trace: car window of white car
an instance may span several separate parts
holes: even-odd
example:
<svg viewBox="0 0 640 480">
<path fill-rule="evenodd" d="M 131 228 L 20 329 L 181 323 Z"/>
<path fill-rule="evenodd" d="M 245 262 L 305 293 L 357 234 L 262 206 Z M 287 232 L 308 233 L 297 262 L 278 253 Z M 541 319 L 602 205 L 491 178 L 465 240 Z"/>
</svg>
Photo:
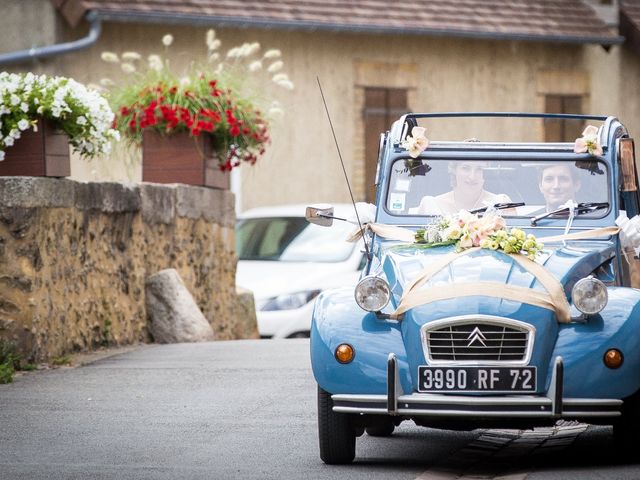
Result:
<svg viewBox="0 0 640 480">
<path fill-rule="evenodd" d="M 332 227 L 322 227 L 310 224 L 303 217 L 272 217 L 270 218 L 254 218 L 244 219 L 239 222 L 237 229 L 237 246 L 239 258 L 243 260 L 272 260 L 296 262 L 338 262 L 346 260 L 354 250 L 355 244 L 346 241 L 347 236 L 356 228 L 349 223 L 335 222 Z"/>
<path fill-rule="evenodd" d="M 340 222 L 334 222 L 333 226 L 329 227 L 322 227 L 317 225 L 309 224 L 299 235 L 295 237 L 282 253 L 281 260 L 286 261 L 308 261 L 331 262 L 338 262 L 346 260 L 351 254 L 356 244 L 345 241 L 347 237 L 355 228 L 352 224 Z"/>
</svg>

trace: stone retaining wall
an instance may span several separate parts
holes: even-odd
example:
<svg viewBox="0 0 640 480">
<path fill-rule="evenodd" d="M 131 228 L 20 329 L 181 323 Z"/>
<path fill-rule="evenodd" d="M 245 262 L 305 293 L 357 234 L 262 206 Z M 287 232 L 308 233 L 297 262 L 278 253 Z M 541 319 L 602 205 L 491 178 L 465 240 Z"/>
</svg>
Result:
<svg viewBox="0 0 640 480">
<path fill-rule="evenodd" d="M 15 342 L 25 359 L 38 361 L 107 344 L 118 345 L 149 341 L 144 298 L 144 282 L 148 276 L 166 268 L 176 268 L 219 339 L 258 338 L 255 316 L 247 315 L 246 303 L 240 300 L 235 288 L 236 261 L 234 227 L 235 219 L 233 194 L 227 191 L 181 185 L 98 183 L 81 183 L 66 179 L 23 177 L 0 177 L 0 339 Z"/>
</svg>

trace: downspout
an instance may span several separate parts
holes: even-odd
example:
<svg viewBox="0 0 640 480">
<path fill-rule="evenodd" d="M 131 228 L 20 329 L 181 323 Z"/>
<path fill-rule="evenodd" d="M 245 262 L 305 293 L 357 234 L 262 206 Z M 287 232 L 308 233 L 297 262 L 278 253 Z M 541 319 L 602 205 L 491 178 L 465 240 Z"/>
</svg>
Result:
<svg viewBox="0 0 640 480">
<path fill-rule="evenodd" d="M 75 41 L 68 42 L 40 47 L 34 47 L 30 49 L 2 54 L 0 54 L 0 65 L 5 64 L 23 63 L 23 62 L 65 54 L 86 48 L 90 46 L 98 40 L 101 32 L 101 21 L 96 11 L 89 11 L 85 17 L 90 24 L 90 30 L 87 36 Z"/>
</svg>

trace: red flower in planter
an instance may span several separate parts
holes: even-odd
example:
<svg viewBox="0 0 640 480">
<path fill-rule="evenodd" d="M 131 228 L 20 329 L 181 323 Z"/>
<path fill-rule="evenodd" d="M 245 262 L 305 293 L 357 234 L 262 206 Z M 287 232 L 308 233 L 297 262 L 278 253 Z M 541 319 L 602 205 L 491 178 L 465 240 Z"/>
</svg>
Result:
<svg viewBox="0 0 640 480">
<path fill-rule="evenodd" d="M 225 54 L 230 64 L 220 62 L 220 56 L 217 50 L 221 44 L 211 29 L 207 34 L 207 50 L 209 65 L 192 66 L 186 74 L 178 75 L 169 70 L 170 62 L 157 55 L 149 55 L 147 71 L 138 71 L 141 56 L 132 52 L 126 52 L 120 55 L 103 53 L 103 60 L 110 62 L 121 62 L 122 71 L 135 77 L 135 81 L 125 86 L 111 88 L 111 98 L 117 112 L 116 124 L 127 140 L 140 143 L 144 129 L 153 129 L 167 136 L 183 131 L 194 137 L 209 135 L 213 137 L 213 146 L 219 153 L 221 171 L 229 171 L 243 162 L 254 164 L 265 151 L 265 147 L 269 143 L 268 122 L 251 98 L 255 96 L 247 87 L 261 70 L 266 76 L 266 80 L 284 88 L 291 89 L 293 85 L 284 73 L 275 73 L 282 68 L 281 54 L 279 50 L 269 50 L 261 56 L 259 43 L 247 43 L 231 49 Z M 277 114 L 280 109 L 271 107 L 268 112 Z M 163 44 L 167 51 L 172 42 Z M 261 86 L 259 92 L 267 91 Z"/>
</svg>

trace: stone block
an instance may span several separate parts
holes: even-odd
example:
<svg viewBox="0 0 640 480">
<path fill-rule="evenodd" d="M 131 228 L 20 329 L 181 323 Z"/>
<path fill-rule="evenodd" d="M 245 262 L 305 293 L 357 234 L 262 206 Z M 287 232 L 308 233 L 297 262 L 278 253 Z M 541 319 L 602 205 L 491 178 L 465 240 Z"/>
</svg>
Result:
<svg viewBox="0 0 640 480">
<path fill-rule="evenodd" d="M 256 311 L 254 295 L 252 291 L 236 285 L 237 301 L 237 306 L 235 314 L 235 325 L 234 330 L 235 338 L 247 339 L 254 338 L 259 338 L 259 332 L 258 334 Z"/>
<path fill-rule="evenodd" d="M 7 207 L 34 208 L 39 207 L 52 207 L 56 208 L 65 207 L 70 207 L 74 205 L 76 182 L 66 179 L 39 177 L 0 177 L 0 205 Z"/>
<path fill-rule="evenodd" d="M 172 185 L 163 185 L 152 183 L 141 183 L 139 186 L 140 191 L 142 215 L 143 221 L 149 224 L 170 224 L 174 221 L 176 210 L 176 187 Z"/>
<path fill-rule="evenodd" d="M 105 182 L 94 182 L 82 183 L 78 182 L 76 185 L 76 191 L 75 206 L 80 210 L 97 210 L 106 213 L 136 212 L 140 210 L 140 193 L 137 185 Z"/>
<path fill-rule="evenodd" d="M 234 195 L 231 191 L 201 187 L 197 187 L 182 185 L 176 185 L 176 212 L 178 216 L 193 219 L 204 219 L 208 221 L 216 223 L 222 226 L 235 226 L 235 202 Z"/>
</svg>

